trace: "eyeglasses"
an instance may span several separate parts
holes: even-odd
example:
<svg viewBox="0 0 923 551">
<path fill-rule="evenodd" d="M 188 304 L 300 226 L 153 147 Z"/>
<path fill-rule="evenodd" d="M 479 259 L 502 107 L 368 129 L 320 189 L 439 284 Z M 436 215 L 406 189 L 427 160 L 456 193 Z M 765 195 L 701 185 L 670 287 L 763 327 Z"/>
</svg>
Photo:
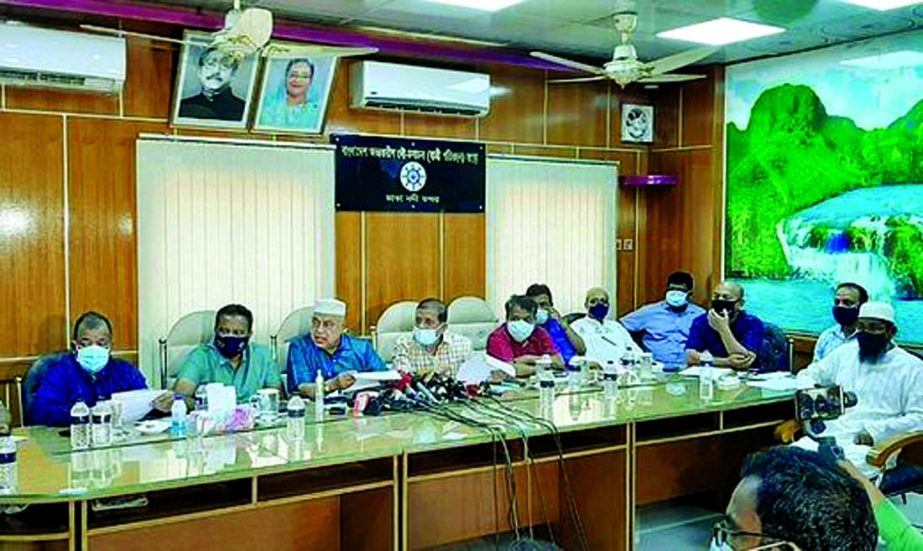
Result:
<svg viewBox="0 0 923 551">
<path fill-rule="evenodd" d="M 759 551 L 772 549 L 781 546 L 785 546 L 794 551 L 800 551 L 797 545 L 780 538 L 760 533 L 738 530 L 730 518 L 726 516 L 713 525 L 713 540 L 719 545 L 726 544 L 733 549 L 733 539 L 740 537 L 750 537 L 757 538 L 767 543 L 762 543 L 756 547 L 750 548 L 744 551 Z"/>
</svg>

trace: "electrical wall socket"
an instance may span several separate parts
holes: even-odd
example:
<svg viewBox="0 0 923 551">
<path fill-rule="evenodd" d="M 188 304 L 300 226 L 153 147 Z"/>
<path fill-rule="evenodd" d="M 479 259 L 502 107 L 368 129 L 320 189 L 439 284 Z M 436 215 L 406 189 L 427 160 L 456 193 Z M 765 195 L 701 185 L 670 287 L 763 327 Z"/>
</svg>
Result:
<svg viewBox="0 0 923 551">
<path fill-rule="evenodd" d="M 622 250 L 626 251 L 630 251 L 634 250 L 634 240 L 632 239 L 624 239 L 623 242 L 623 246 Z"/>
<path fill-rule="evenodd" d="M 618 238 L 615 241 L 615 247 L 616 251 L 620 251 L 623 250 L 623 240 Z"/>
</svg>

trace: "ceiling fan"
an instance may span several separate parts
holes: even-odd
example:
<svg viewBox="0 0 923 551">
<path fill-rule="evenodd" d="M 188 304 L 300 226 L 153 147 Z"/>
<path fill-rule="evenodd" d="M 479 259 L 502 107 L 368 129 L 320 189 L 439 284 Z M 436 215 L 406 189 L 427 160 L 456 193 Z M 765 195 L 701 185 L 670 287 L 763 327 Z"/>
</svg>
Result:
<svg viewBox="0 0 923 551">
<path fill-rule="evenodd" d="M 624 12 L 614 15 L 615 27 L 620 33 L 620 43 L 615 46 L 612 60 L 601 67 L 597 67 L 542 52 L 531 52 L 532 56 L 564 66 L 590 73 L 597 76 L 550 80 L 549 83 L 563 83 L 584 82 L 609 79 L 613 80 L 623 88 L 630 83 L 643 83 L 648 84 L 682 82 L 704 78 L 704 75 L 675 74 L 670 71 L 689 65 L 707 57 L 718 49 L 711 47 L 703 47 L 682 52 L 649 62 L 643 62 L 639 60 L 634 46 L 631 42 L 631 36 L 637 25 L 637 14 L 633 12 Z"/>
<path fill-rule="evenodd" d="M 229 55 L 242 59 L 257 53 L 264 57 L 280 57 L 285 58 L 309 55 L 350 56 L 373 54 L 377 52 L 378 48 L 370 47 L 359 48 L 353 47 L 339 47 L 308 44 L 280 43 L 270 42 L 273 30 L 273 14 L 265 8 L 249 7 L 241 10 L 241 0 L 234 0 L 232 9 L 226 14 L 224 28 L 211 34 L 211 39 L 207 46 L 216 48 Z M 120 36 L 131 36 L 172 43 L 202 46 L 202 42 L 185 40 L 91 25 L 80 25 L 85 30 Z"/>
</svg>

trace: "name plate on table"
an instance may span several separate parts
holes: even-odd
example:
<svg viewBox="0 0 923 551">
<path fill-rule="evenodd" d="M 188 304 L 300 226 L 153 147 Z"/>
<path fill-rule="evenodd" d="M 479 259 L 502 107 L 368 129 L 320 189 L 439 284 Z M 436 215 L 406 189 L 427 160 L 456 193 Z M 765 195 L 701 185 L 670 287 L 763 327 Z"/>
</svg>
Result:
<svg viewBox="0 0 923 551">
<path fill-rule="evenodd" d="M 485 167 L 485 145 L 478 143 L 441 141 L 348 135 L 334 135 L 331 139 L 336 146 L 335 204 L 338 211 L 452 212 L 457 213 L 484 213 L 486 172 Z"/>
</svg>

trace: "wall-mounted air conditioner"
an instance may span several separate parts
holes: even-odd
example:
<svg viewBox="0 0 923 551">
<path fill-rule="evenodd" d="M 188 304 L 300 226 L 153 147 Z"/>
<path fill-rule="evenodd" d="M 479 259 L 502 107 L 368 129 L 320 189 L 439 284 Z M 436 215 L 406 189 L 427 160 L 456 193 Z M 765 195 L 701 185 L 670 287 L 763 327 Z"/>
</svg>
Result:
<svg viewBox="0 0 923 551">
<path fill-rule="evenodd" d="M 0 24 L 0 82 L 29 87 L 55 88 L 110 93 L 118 93 L 124 84 L 126 73 L 126 44 L 123 38 L 101 36 L 40 28 L 14 23 Z"/>
<path fill-rule="evenodd" d="M 377 109 L 393 109 L 447 115 L 474 117 L 486 115 L 489 111 L 490 101 L 490 76 L 486 74 L 371 61 L 360 61 L 352 65 L 350 77 L 351 89 L 351 105 L 355 107 Z"/>
</svg>

